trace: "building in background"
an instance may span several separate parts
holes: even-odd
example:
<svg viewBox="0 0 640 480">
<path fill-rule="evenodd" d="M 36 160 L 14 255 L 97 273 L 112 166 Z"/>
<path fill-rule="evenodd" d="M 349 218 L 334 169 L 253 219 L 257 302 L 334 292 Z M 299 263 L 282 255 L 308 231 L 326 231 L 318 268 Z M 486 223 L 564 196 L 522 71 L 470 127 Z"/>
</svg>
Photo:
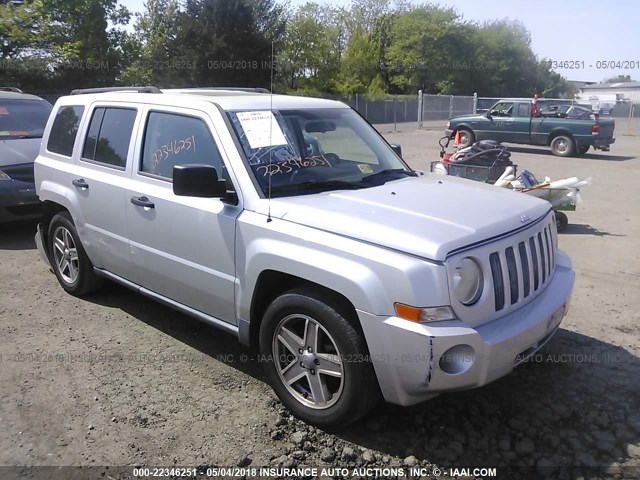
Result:
<svg viewBox="0 0 640 480">
<path fill-rule="evenodd" d="M 617 110 L 623 109 L 628 110 L 628 106 L 623 104 L 640 104 L 640 82 L 622 82 L 618 83 L 599 83 L 587 85 L 580 88 L 580 93 L 576 94 L 576 98 L 582 103 L 586 103 L 591 104 L 593 110 L 603 114 L 610 114 Z"/>
</svg>

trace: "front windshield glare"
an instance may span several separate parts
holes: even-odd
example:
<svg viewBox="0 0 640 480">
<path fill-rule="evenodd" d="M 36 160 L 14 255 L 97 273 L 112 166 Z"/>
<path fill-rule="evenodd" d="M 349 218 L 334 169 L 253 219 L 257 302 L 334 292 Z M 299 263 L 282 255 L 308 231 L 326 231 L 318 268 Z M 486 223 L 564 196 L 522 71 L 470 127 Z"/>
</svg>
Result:
<svg viewBox="0 0 640 480">
<path fill-rule="evenodd" d="M 327 109 L 235 111 L 228 114 L 242 145 L 252 171 L 262 192 L 273 197 L 316 193 L 329 190 L 367 188 L 415 174 L 362 118 L 350 109 L 344 108 Z"/>
</svg>

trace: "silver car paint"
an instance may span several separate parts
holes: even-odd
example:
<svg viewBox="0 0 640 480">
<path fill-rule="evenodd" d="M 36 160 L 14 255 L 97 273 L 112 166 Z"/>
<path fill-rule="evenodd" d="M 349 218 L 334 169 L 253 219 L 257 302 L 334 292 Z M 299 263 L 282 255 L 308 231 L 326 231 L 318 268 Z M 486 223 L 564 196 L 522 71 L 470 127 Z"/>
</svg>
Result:
<svg viewBox="0 0 640 480">
<path fill-rule="evenodd" d="M 520 228 L 522 213 L 534 219 L 545 215 L 549 208 L 546 202 L 464 181 L 427 176 L 396 181 L 372 189 L 267 200 L 259 196 L 221 113 L 214 104 L 194 96 L 122 94 L 112 103 L 135 105 L 143 112 L 150 107 L 190 108 L 208 120 L 241 201 L 235 208 L 207 199 L 176 199 L 167 184 L 136 174 L 132 158 L 138 158 L 142 135 L 135 135 L 127 169 L 121 176 L 50 154 L 43 148 L 36 163 L 36 184 L 41 199 L 56 202 L 70 210 L 90 258 L 104 267 L 108 248 L 118 237 L 127 246 L 134 267 L 124 275 L 108 275 L 146 294 L 243 335 L 243 329 L 235 327 L 250 322 L 251 302 L 260 273 L 271 270 L 287 273 L 330 288 L 346 296 L 357 310 L 383 394 L 388 401 L 403 404 L 416 403 L 447 389 L 480 386 L 512 370 L 517 353 L 540 346 L 557 328 L 557 311 L 563 314 L 573 286 L 573 272 L 567 258 L 557 251 L 557 269 L 545 288 L 527 303 L 503 316 L 484 315 L 435 324 L 417 324 L 395 317 L 394 301 L 424 307 L 453 304 L 449 290 L 449 251 Z M 111 212 L 87 223 L 85 200 L 69 181 L 73 175 L 82 175 L 94 181 L 115 182 L 126 191 L 124 201 L 128 225 L 123 236 L 117 213 Z M 439 370 L 438 357 L 448 348 L 462 343 L 472 345 L 479 357 L 472 368 L 456 376 Z M 132 208 L 128 196 L 146 194 L 159 206 L 155 215 Z M 301 99 L 306 105 L 335 107 L 335 102 Z M 527 236 L 526 228 L 507 237 L 511 243 Z M 104 97 L 88 94 L 83 102 L 102 102 Z M 92 239 L 89 230 L 103 229 L 105 237 Z M 151 226 L 156 220 L 164 220 L 161 225 L 135 230 L 144 222 Z M 76 98 L 62 98 L 58 104 L 77 104 Z M 295 105 L 298 100 L 287 98 L 283 103 Z M 195 227 L 206 223 L 207 232 Z"/>
<path fill-rule="evenodd" d="M 498 232 L 507 232 L 522 227 L 521 214 L 537 219 L 548 212 L 549 205 L 527 195 L 518 195 L 508 190 L 452 177 L 442 177 L 434 175 L 426 175 L 419 177 L 409 177 L 376 187 L 352 191 L 336 191 L 323 194 L 275 199 L 271 201 L 271 214 L 286 220 L 383 246 L 431 260 L 443 261 L 449 252 L 493 236 Z"/>
</svg>

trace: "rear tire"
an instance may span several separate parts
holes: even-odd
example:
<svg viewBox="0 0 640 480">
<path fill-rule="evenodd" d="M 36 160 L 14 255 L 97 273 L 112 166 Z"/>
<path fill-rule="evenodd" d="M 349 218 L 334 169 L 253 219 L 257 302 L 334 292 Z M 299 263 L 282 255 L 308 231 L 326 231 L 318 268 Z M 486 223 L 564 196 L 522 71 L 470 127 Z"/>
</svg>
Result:
<svg viewBox="0 0 640 480">
<path fill-rule="evenodd" d="M 578 155 L 584 155 L 589 150 L 590 146 L 588 145 L 582 145 L 578 147 Z"/>
<path fill-rule="evenodd" d="M 100 286 L 101 280 L 95 273 L 91 262 L 85 252 L 72 219 L 68 212 L 61 212 L 53 217 L 49 225 L 47 244 L 52 268 L 60 284 L 66 292 L 75 296 L 83 296 L 95 290 Z"/>
<path fill-rule="evenodd" d="M 567 157 L 573 155 L 575 151 L 575 144 L 574 140 L 570 136 L 562 135 L 558 135 L 552 139 L 550 145 L 551 151 L 554 155 L 563 157 Z"/>
<path fill-rule="evenodd" d="M 281 295 L 267 308 L 260 328 L 259 343 L 267 379 L 277 395 L 290 412 L 307 423 L 323 427 L 346 426 L 368 413 L 379 401 L 380 393 L 363 335 L 353 322 L 351 313 L 331 296 L 310 288 L 298 288 Z"/>
</svg>

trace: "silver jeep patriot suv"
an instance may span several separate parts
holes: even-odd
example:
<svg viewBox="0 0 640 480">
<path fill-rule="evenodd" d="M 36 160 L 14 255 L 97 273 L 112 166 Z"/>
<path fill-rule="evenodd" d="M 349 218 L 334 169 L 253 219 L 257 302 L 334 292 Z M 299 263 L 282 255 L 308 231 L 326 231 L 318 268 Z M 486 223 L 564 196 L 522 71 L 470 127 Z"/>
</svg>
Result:
<svg viewBox="0 0 640 480">
<path fill-rule="evenodd" d="M 319 426 L 345 425 L 368 412 L 382 396 L 386 401 L 406 406 L 423 401 L 445 391 L 474 388 L 500 378 L 544 345 L 557 330 L 567 308 L 575 278 L 569 258 L 559 250 L 554 214 L 548 202 L 483 184 L 413 171 L 380 135 L 352 109 L 339 102 L 234 89 L 163 90 L 147 88 L 82 90 L 58 100 L 48 121 L 35 167 L 36 189 L 45 209 L 36 237 L 39 250 L 68 294 L 87 295 L 106 277 L 237 336 L 242 343 L 257 349 L 270 384 L 291 413 Z"/>
</svg>

